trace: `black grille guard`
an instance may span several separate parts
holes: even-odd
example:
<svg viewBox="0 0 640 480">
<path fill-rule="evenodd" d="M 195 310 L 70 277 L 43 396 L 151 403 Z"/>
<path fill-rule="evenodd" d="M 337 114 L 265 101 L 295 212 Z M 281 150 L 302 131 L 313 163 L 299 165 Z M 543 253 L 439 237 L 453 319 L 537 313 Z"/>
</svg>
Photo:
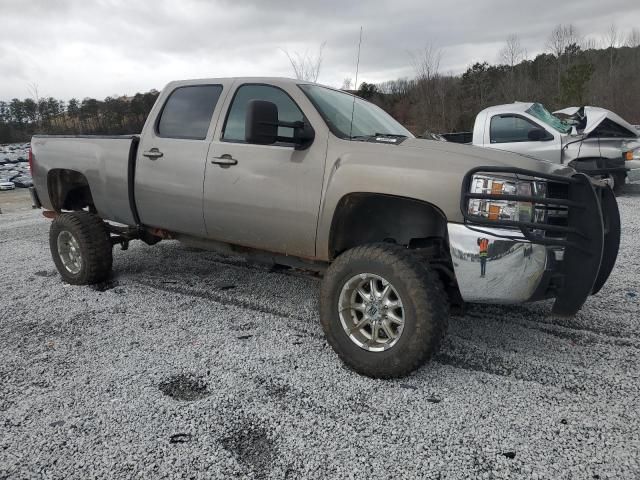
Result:
<svg viewBox="0 0 640 480">
<path fill-rule="evenodd" d="M 608 186 L 595 186 L 589 177 L 579 172 L 571 176 L 563 176 L 510 167 L 481 166 L 470 170 L 463 179 L 460 205 L 465 225 L 475 229 L 484 227 L 503 228 L 519 230 L 523 237 L 531 243 L 565 248 L 559 274 L 563 277 L 557 292 L 553 312 L 560 315 L 573 315 L 579 310 L 590 294 L 595 294 L 602 288 L 614 266 L 620 242 L 620 218 L 614 194 Z M 510 220 L 478 218 L 468 214 L 468 201 L 474 199 L 485 199 L 519 201 L 533 204 L 534 209 L 567 209 L 567 225 L 560 225 L 538 222 L 523 222 Z M 492 174 L 514 176 L 520 180 L 543 181 L 566 186 L 567 198 L 481 193 L 470 193 L 471 180 L 475 174 Z M 514 240 L 523 238 L 513 236 Z"/>
</svg>

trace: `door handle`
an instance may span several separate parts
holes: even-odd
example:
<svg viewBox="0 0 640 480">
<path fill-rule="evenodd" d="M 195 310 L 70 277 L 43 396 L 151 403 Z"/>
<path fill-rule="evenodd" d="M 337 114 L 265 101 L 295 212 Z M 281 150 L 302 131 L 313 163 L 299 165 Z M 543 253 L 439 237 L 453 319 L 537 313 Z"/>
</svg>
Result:
<svg viewBox="0 0 640 480">
<path fill-rule="evenodd" d="M 216 158 L 215 156 L 213 160 L 211 160 L 211 164 L 216 164 L 222 166 L 220 167 L 226 168 L 230 166 L 235 165 L 239 162 L 238 161 L 228 154 L 224 154 Z"/>
<path fill-rule="evenodd" d="M 143 156 L 147 157 L 152 160 L 156 160 L 158 158 L 163 157 L 163 153 L 158 150 L 160 149 L 156 148 L 151 148 L 150 150 L 143 152 Z"/>
</svg>

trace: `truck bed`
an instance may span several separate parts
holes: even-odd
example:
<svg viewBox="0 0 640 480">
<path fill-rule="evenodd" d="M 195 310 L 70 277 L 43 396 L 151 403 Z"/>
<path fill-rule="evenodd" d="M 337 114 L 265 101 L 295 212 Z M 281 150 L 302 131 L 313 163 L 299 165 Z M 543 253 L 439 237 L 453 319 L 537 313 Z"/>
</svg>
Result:
<svg viewBox="0 0 640 480">
<path fill-rule="evenodd" d="M 441 133 L 440 135 L 450 142 L 457 143 L 465 144 L 469 144 L 472 142 L 473 132 L 463 132 Z"/>
<path fill-rule="evenodd" d="M 133 174 L 135 170 L 135 157 L 139 139 L 138 135 L 111 136 L 85 135 L 35 135 L 32 140 L 31 146 L 33 154 L 33 180 L 43 206 L 48 209 L 54 208 L 50 199 L 48 178 L 58 170 L 72 170 L 83 174 L 89 184 L 94 204 L 100 217 L 104 219 L 133 226 L 137 223 L 133 198 Z"/>
</svg>

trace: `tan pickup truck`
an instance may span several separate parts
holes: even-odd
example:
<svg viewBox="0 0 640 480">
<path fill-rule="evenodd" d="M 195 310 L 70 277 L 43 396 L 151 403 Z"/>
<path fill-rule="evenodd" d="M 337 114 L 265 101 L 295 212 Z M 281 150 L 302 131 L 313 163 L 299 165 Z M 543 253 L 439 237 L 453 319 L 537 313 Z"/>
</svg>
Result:
<svg viewBox="0 0 640 480">
<path fill-rule="evenodd" d="M 362 374 L 387 378 L 409 374 L 436 352 L 446 331 L 450 307 L 472 302 L 511 304 L 555 297 L 554 312 L 564 315 L 575 314 L 589 295 L 599 292 L 614 266 L 619 244 L 620 223 L 616 200 L 609 188 L 568 167 L 500 151 L 418 139 L 378 107 L 345 92 L 302 81 L 277 78 L 226 78 L 171 82 L 160 95 L 140 135 L 114 137 L 94 136 L 34 136 L 32 142 L 33 199 L 51 219 L 50 252 L 63 280 L 75 285 L 102 282 L 111 274 L 113 246 L 137 239 L 153 244 L 163 239 L 174 239 L 291 267 L 317 270 L 323 273 L 319 317 L 329 342 L 345 363 Z"/>
</svg>

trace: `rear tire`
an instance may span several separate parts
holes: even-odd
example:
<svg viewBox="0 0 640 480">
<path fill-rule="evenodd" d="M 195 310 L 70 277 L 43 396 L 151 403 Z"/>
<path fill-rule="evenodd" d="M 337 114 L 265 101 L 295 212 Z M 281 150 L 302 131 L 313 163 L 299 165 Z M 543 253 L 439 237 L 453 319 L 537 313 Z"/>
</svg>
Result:
<svg viewBox="0 0 640 480">
<path fill-rule="evenodd" d="M 342 254 L 329 266 L 322 282 L 320 304 L 321 323 L 329 343 L 345 364 L 357 372 L 374 378 L 392 378 L 405 376 L 424 364 L 438 349 L 447 329 L 449 313 L 448 299 L 439 278 L 422 259 L 415 256 L 412 251 L 400 246 L 391 244 L 372 244 L 354 248 Z"/>
<path fill-rule="evenodd" d="M 97 215 L 83 211 L 59 214 L 53 221 L 50 228 L 49 240 L 52 257 L 58 271 L 65 282 L 76 285 L 85 285 L 99 283 L 109 278 L 112 266 L 112 246 L 109 234 L 104 223 Z"/>
</svg>

